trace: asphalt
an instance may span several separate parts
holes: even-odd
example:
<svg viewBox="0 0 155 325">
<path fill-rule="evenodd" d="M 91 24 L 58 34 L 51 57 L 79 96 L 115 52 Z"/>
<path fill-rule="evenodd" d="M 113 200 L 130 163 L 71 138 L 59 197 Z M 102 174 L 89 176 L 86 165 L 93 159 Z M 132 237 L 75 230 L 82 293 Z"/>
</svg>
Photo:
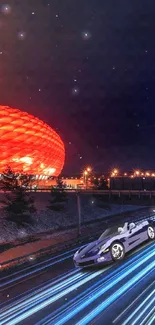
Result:
<svg viewBox="0 0 155 325">
<path fill-rule="evenodd" d="M 73 259 L 73 255 L 79 246 L 60 252 L 56 256 L 49 255 L 39 260 L 31 260 L 25 265 L 17 267 L 6 273 L 2 272 L 0 280 L 0 325 L 11 325 L 15 324 L 30 325 L 59 325 L 63 324 L 74 325 L 94 324 L 107 325 L 135 325 L 148 325 L 155 324 L 155 242 L 147 242 L 128 254 L 123 261 L 117 264 L 111 264 L 100 267 L 86 269 L 82 270 L 74 267 Z"/>
</svg>

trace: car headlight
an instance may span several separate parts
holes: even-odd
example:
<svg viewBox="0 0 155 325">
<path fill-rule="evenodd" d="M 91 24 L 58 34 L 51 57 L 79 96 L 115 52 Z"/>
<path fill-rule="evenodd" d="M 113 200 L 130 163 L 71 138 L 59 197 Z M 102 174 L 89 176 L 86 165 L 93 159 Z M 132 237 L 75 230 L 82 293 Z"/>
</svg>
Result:
<svg viewBox="0 0 155 325">
<path fill-rule="evenodd" d="M 105 244 L 102 246 L 101 247 L 99 251 L 99 254 L 101 254 L 101 253 L 109 251 L 109 248 L 106 249 L 106 244 Z"/>
</svg>

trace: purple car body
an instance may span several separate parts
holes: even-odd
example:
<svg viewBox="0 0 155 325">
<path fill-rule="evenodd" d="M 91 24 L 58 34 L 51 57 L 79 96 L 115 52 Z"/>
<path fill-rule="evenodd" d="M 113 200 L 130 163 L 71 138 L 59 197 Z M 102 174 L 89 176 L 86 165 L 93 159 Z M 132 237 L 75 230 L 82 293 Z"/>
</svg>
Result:
<svg viewBox="0 0 155 325">
<path fill-rule="evenodd" d="M 129 222 L 125 222 L 120 226 L 116 225 L 109 228 L 101 235 L 99 239 L 83 247 L 76 252 L 73 259 L 76 267 L 86 267 L 99 264 L 120 260 L 124 257 L 125 253 L 128 252 L 142 243 L 149 239 L 152 240 L 155 238 L 155 228 L 153 224 L 150 220 L 143 220 L 145 221 Z"/>
</svg>

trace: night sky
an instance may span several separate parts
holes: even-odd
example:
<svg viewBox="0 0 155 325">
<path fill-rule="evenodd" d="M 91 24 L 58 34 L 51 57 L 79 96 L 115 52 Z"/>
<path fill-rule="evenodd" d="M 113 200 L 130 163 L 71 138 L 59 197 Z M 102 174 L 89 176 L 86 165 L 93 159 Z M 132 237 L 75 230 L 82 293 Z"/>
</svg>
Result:
<svg viewBox="0 0 155 325">
<path fill-rule="evenodd" d="M 140 168 L 155 169 L 155 29 L 155 0 L 40 0 L 14 0 L 6 2 L 0 1 L 0 104 L 15 107 L 32 114 L 43 120 L 58 131 L 65 144 L 66 150 L 66 159 L 64 173 L 73 173 L 80 172 L 85 166 L 90 165 L 97 171 L 103 172 L 114 167 L 124 169 Z"/>
</svg>

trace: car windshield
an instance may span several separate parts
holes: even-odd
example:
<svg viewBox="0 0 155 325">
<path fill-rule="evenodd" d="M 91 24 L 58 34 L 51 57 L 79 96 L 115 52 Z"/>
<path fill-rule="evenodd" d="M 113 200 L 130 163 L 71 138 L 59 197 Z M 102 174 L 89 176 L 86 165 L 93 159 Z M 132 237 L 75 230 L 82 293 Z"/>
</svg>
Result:
<svg viewBox="0 0 155 325">
<path fill-rule="evenodd" d="M 101 240 L 107 237 L 115 234 L 119 234 L 123 232 L 124 230 L 125 232 L 126 227 L 126 223 L 124 223 L 110 227 L 104 231 L 100 237 L 99 236 L 99 240 Z"/>
</svg>

